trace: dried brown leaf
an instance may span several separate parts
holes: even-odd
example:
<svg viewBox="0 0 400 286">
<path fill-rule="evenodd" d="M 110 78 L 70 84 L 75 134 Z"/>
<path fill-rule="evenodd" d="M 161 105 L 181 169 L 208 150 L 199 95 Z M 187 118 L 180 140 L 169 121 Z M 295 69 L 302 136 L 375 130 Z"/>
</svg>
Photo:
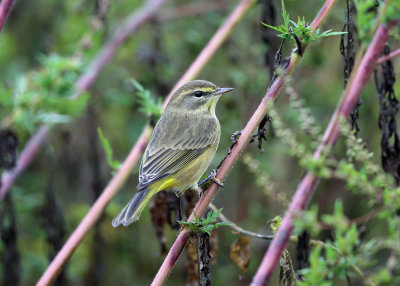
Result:
<svg viewBox="0 0 400 286">
<path fill-rule="evenodd" d="M 185 265 L 186 267 L 187 272 L 187 276 L 186 285 L 191 286 L 197 286 L 198 284 L 198 269 L 197 258 L 196 245 L 194 240 L 191 240 L 189 244 L 187 245 L 186 252 L 187 257 Z"/>
<path fill-rule="evenodd" d="M 199 270 L 199 275 L 200 283 L 198 283 L 202 286 L 209 286 L 212 284 L 211 279 L 211 269 L 210 265 L 213 258 L 211 254 L 212 250 L 211 246 L 210 237 L 211 236 L 206 233 L 198 233 L 196 236 L 198 250 Z"/>
<path fill-rule="evenodd" d="M 192 213 L 197 201 L 198 201 L 198 196 L 196 192 L 190 189 L 186 191 L 185 191 L 183 199 L 185 200 L 185 214 L 188 218 L 191 214 Z"/>
<path fill-rule="evenodd" d="M 196 253 L 196 242 L 193 240 L 191 240 L 186 249 L 187 259 L 185 265 L 186 265 L 187 275 L 186 285 L 191 286 L 197 286 L 199 277 L 198 276 L 197 251 Z M 197 194 L 190 190 L 185 191 L 183 199 L 185 200 L 185 213 L 186 217 L 189 217 L 193 210 L 195 206 L 197 199 Z"/>
<path fill-rule="evenodd" d="M 249 238 L 245 237 L 240 237 L 234 241 L 231 246 L 230 256 L 234 263 L 240 268 L 242 272 L 246 272 L 248 268 L 251 256 L 251 254 L 249 242 Z"/>
<path fill-rule="evenodd" d="M 296 284 L 296 277 L 291 260 L 289 250 L 285 249 L 282 254 L 280 258 L 280 270 L 279 285 L 282 286 L 295 286 Z"/>
<path fill-rule="evenodd" d="M 167 202 L 166 192 L 162 191 L 155 195 L 151 203 L 150 208 L 152 221 L 156 234 L 156 236 L 160 244 L 161 250 L 161 255 L 165 255 L 168 251 L 166 244 L 166 239 L 164 235 L 164 226 L 167 222 L 168 211 Z"/>
</svg>

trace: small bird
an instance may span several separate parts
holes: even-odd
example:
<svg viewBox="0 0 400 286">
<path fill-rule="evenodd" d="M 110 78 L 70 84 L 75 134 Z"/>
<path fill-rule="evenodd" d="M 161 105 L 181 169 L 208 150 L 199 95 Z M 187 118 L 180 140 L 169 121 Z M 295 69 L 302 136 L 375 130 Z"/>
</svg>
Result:
<svg viewBox="0 0 400 286">
<path fill-rule="evenodd" d="M 146 205 L 155 194 L 164 190 L 173 190 L 179 195 L 189 188 L 197 189 L 199 180 L 210 164 L 216 152 L 219 143 L 221 130 L 220 125 L 215 113 L 216 105 L 221 95 L 234 89 L 232 88 L 221 88 L 210 82 L 202 80 L 195 80 L 186 83 L 173 94 L 163 114 L 157 123 L 151 138 L 142 158 L 139 175 L 138 192 L 123 210 L 113 219 L 112 224 L 115 228 L 122 224 L 126 226 L 139 219 L 141 213 Z"/>
</svg>

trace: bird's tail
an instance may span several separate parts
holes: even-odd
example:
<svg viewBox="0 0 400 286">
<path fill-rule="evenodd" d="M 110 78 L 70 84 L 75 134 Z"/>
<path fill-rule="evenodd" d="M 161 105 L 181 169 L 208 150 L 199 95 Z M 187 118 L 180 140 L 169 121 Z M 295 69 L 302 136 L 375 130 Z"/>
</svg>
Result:
<svg viewBox="0 0 400 286">
<path fill-rule="evenodd" d="M 122 224 L 122 225 L 127 226 L 133 222 L 138 220 L 144 208 L 152 197 L 152 193 L 151 193 L 149 188 L 144 188 L 146 189 L 139 190 L 133 198 L 121 212 L 113 219 L 112 224 L 115 227 L 117 227 Z"/>
</svg>

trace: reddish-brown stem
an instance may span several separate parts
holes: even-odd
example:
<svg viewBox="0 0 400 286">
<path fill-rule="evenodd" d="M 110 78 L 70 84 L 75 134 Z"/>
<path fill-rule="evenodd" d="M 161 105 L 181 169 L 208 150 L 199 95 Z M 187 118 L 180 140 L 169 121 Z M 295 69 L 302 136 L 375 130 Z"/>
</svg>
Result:
<svg viewBox="0 0 400 286">
<path fill-rule="evenodd" d="M 36 285 L 48 285 L 54 280 L 59 272 L 83 239 L 99 218 L 107 205 L 118 190 L 140 158 L 149 139 L 150 131 L 148 126 L 143 132 L 128 156 L 125 160 L 121 168 L 113 178 L 79 225 L 75 230 L 46 270 Z M 212 38 L 186 72 L 181 78 L 176 86 L 180 85 L 184 82 L 191 80 L 198 74 L 230 34 L 235 26 L 255 2 L 255 0 L 242 0 L 242 1 Z M 164 105 L 166 105 L 168 98 L 166 98 Z"/>
<path fill-rule="evenodd" d="M 400 49 L 398 49 L 385 56 L 380 57 L 377 61 L 376 64 L 378 65 L 384 63 L 386 61 L 394 58 L 400 56 Z"/>
<path fill-rule="evenodd" d="M 111 60 L 119 46 L 128 39 L 129 36 L 153 16 L 166 0 L 152 0 L 146 2 L 146 4 L 140 9 L 132 13 L 118 29 L 114 33 L 111 39 L 104 47 L 90 65 L 88 69 L 88 73 L 80 77 L 75 85 L 77 91 L 71 98 L 75 98 L 80 95 L 83 91 L 87 90 L 91 87 L 106 64 Z M 34 136 L 29 141 L 22 152 L 23 156 L 18 159 L 15 169 L 4 172 L 1 179 L 0 192 L 0 201 L 18 177 L 27 167 L 38 152 L 47 135 L 49 130 L 49 126 L 42 126 Z"/>
<path fill-rule="evenodd" d="M 84 91 L 91 87 L 105 66 L 114 56 L 119 46 L 127 40 L 132 33 L 154 16 L 154 15 L 167 0 L 148 0 L 144 6 L 130 15 L 114 33 L 111 39 L 102 49 L 94 61 L 90 65 L 87 73 L 79 78 L 76 85 L 77 91 L 73 98 L 79 96 Z"/>
<path fill-rule="evenodd" d="M 88 232 L 94 225 L 103 212 L 105 208 L 125 181 L 130 174 L 131 171 L 140 158 L 150 136 L 151 132 L 150 128 L 147 127 L 137 142 L 135 146 L 131 151 L 119 170 L 107 186 L 101 195 L 94 204 L 88 213 L 75 230 L 46 270 L 36 285 L 41 286 L 50 285 L 55 279 L 65 264 Z"/>
<path fill-rule="evenodd" d="M 238 159 L 240 155 L 249 142 L 252 135 L 266 113 L 269 105 L 278 94 L 286 79 L 278 78 L 272 85 L 266 94 L 255 112 L 247 124 L 237 142 L 232 149 L 230 154 L 221 166 L 216 176 L 221 182 L 223 182 Z M 190 236 L 190 231 L 186 228 L 181 231 L 160 268 L 153 281 L 151 286 L 160 286 L 164 284 L 168 275 L 184 248 Z M 198 217 L 202 216 L 219 188 L 219 185 L 215 183 L 211 183 L 210 187 L 205 192 L 195 207 L 194 211 Z M 314 20 L 311 25 L 314 31 L 320 26 L 337 0 L 327 0 L 320 12 Z M 287 75 L 291 74 L 301 58 L 297 54 L 293 53 L 285 74 Z M 188 220 L 191 221 L 194 219 L 193 213 Z"/>
<path fill-rule="evenodd" d="M 187 17 L 191 17 L 217 10 L 224 10 L 228 7 L 229 1 L 225 0 L 221 0 L 217 1 L 213 0 L 208 0 L 210 1 L 204 2 L 205 1 L 185 4 L 172 9 L 166 10 L 160 13 L 160 14 L 157 18 L 158 21 L 167 21 L 179 19 Z"/>
<path fill-rule="evenodd" d="M 49 126 L 41 126 L 37 132 L 27 143 L 25 149 L 21 153 L 15 166 L 12 170 L 8 171 L 4 171 L 1 179 L 2 183 L 0 187 L 0 202 L 4 196 L 16 179 L 25 169 L 39 150 L 45 139 L 49 131 Z"/>
<path fill-rule="evenodd" d="M 175 85 L 164 102 L 163 106 L 165 107 L 168 102 L 174 91 L 186 82 L 190 80 L 195 78 L 199 73 L 201 69 L 203 69 L 205 65 L 218 49 L 226 39 L 238 22 L 240 22 L 243 17 L 251 7 L 256 1 L 254 0 L 242 0 L 226 20 L 223 25 L 219 28 L 203 50 L 192 64 L 180 79 Z"/>
<path fill-rule="evenodd" d="M 344 118 L 348 117 L 355 104 L 373 69 L 377 60 L 381 53 L 388 38 L 388 29 L 385 25 L 380 25 L 358 68 L 354 72 L 337 108 L 331 119 L 330 123 L 324 134 L 322 141 L 314 154 L 314 158 L 319 158 L 323 149 L 327 146 L 333 146 L 338 139 L 340 118 Z M 254 286 L 268 285 L 281 254 L 285 248 L 290 238 L 291 233 L 293 229 L 293 218 L 299 211 L 303 210 L 310 199 L 318 179 L 314 174 L 307 173 L 300 183 L 279 229 L 269 247 L 254 277 L 251 285 Z"/>
<path fill-rule="evenodd" d="M 0 33 L 4 26 L 10 13 L 11 13 L 12 8 L 13 8 L 17 1 L 15 0 L 2 0 L 0 3 Z"/>
</svg>

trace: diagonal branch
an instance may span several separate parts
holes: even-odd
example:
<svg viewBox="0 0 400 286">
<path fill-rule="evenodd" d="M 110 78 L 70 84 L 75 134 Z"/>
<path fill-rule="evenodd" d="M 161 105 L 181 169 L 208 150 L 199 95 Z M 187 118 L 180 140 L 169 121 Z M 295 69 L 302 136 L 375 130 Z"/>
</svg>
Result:
<svg viewBox="0 0 400 286">
<path fill-rule="evenodd" d="M 133 32 L 134 32 L 145 23 L 152 19 L 156 13 L 167 0 L 147 0 L 145 5 L 130 15 L 114 33 L 110 41 L 103 47 L 101 51 L 95 59 L 90 65 L 87 73 L 80 77 L 76 83 L 77 93 L 72 96 L 72 99 L 80 95 L 84 91 L 85 91 L 91 87 L 105 66 L 114 56 L 119 46 L 125 42 Z"/>
<path fill-rule="evenodd" d="M 41 146 L 44 142 L 49 131 L 49 126 L 42 125 L 39 129 L 35 135 L 27 142 L 26 146 L 19 157 L 14 168 L 13 169 L 4 171 L 1 178 L 0 191 L 0 201 L 3 199 L 7 192 L 20 174 L 23 172 L 33 159 L 34 157 L 40 149 Z"/>
<path fill-rule="evenodd" d="M 383 63 L 387 61 L 396 57 L 400 56 L 400 48 L 396 50 L 385 56 L 380 57 L 377 61 L 376 64 L 378 65 Z"/>
<path fill-rule="evenodd" d="M 17 1 L 18 0 L 2 0 L 0 3 L 0 33 L 2 29 L 7 20 L 8 17 Z"/>
<path fill-rule="evenodd" d="M 124 22 L 114 33 L 110 41 L 105 45 L 97 56 L 92 62 L 88 68 L 88 72 L 80 77 L 75 85 L 77 91 L 71 98 L 73 99 L 79 96 L 84 91 L 88 90 L 93 84 L 106 64 L 110 61 L 115 54 L 119 46 L 127 40 L 132 33 L 153 17 L 157 11 L 167 0 L 148 0 L 144 6 L 130 15 Z M 46 125 L 42 125 L 35 135 L 29 140 L 21 154 L 15 168 L 9 171 L 5 171 L 2 176 L 0 187 L 0 201 L 18 177 L 29 165 L 40 149 L 50 130 L 50 126 Z M 3 0 L 0 5 L 8 1 L 9 0 Z"/>
<path fill-rule="evenodd" d="M 165 10 L 158 16 L 157 20 L 161 21 L 161 22 L 173 20 L 180 19 L 187 17 L 194 17 L 198 15 L 214 11 L 224 10 L 228 7 L 229 1 L 223 0 L 219 0 L 217 1 L 213 0 L 209 0 L 206 2 L 204 1 L 185 4 L 182 5 L 173 9 Z"/>
<path fill-rule="evenodd" d="M 323 149 L 327 146 L 334 146 L 339 136 L 339 119 L 348 117 L 356 102 L 374 67 L 376 61 L 380 55 L 388 38 L 388 32 L 389 28 L 384 25 L 380 25 L 366 53 L 359 64 L 358 68 L 354 69 L 349 83 L 346 88 L 335 112 L 332 117 L 329 125 L 325 132 L 322 141 L 314 154 L 315 159 L 319 158 Z M 308 172 L 303 178 L 299 185 L 280 227 L 269 247 L 254 277 L 251 286 L 268 285 L 282 252 L 285 248 L 290 238 L 291 233 L 293 229 L 293 218 L 297 213 L 305 208 L 307 203 L 311 197 L 318 180 L 317 176 Z"/>
<path fill-rule="evenodd" d="M 234 10 L 228 17 L 224 23 L 216 32 L 212 38 L 207 44 L 203 50 L 192 64 L 184 74 L 175 85 L 164 102 L 162 107 L 166 106 L 170 98 L 177 88 L 178 88 L 186 82 L 191 80 L 195 78 L 204 67 L 209 60 L 213 56 L 223 43 L 230 34 L 233 29 L 242 19 L 247 13 L 250 8 L 255 4 L 256 0 L 241 0 L 241 1 Z"/>
<path fill-rule="evenodd" d="M 247 230 L 241 227 L 229 219 L 222 213 L 220 213 L 218 219 L 222 222 L 227 223 L 229 227 L 233 229 L 236 232 L 245 235 L 255 238 L 268 240 L 272 240 L 274 236 L 272 235 L 266 235 L 250 231 Z M 209 203 L 209 208 L 215 212 L 217 212 L 220 210 L 213 203 Z"/>
<path fill-rule="evenodd" d="M 63 247 L 46 270 L 36 285 L 48 285 L 54 280 L 61 269 L 99 218 L 108 204 L 128 177 L 131 171 L 139 160 L 149 139 L 151 131 L 150 127 L 146 127 L 121 167 L 92 207 L 78 226 L 71 235 Z M 173 90 L 185 82 L 195 78 L 227 38 L 235 27 L 255 2 L 255 0 L 242 0 L 215 34 L 186 72 L 175 86 Z M 165 106 L 170 95 L 164 103 Z"/>
<path fill-rule="evenodd" d="M 231 152 L 220 168 L 216 176 L 222 183 L 250 140 L 253 133 L 265 115 L 269 106 L 277 95 L 283 85 L 285 80 L 281 78 L 277 78 L 273 83 L 253 115 L 247 124 L 238 140 L 237 144 L 233 146 Z M 181 231 L 155 277 L 152 283 L 153 286 L 158 286 L 164 284 L 170 271 L 175 264 L 178 258 L 182 252 L 190 236 L 190 231 L 186 228 Z M 202 216 L 206 209 L 218 190 L 219 186 L 213 182 L 200 199 L 196 206 L 194 211 L 198 217 Z M 312 23 L 311 26 L 314 31 L 320 27 L 323 21 L 327 16 L 336 2 L 336 0 L 327 0 Z M 292 53 L 290 61 L 286 70 L 286 76 L 291 74 L 297 65 L 300 59 L 299 55 L 295 53 Z M 195 216 L 191 215 L 189 221 L 193 220 Z"/>
</svg>

